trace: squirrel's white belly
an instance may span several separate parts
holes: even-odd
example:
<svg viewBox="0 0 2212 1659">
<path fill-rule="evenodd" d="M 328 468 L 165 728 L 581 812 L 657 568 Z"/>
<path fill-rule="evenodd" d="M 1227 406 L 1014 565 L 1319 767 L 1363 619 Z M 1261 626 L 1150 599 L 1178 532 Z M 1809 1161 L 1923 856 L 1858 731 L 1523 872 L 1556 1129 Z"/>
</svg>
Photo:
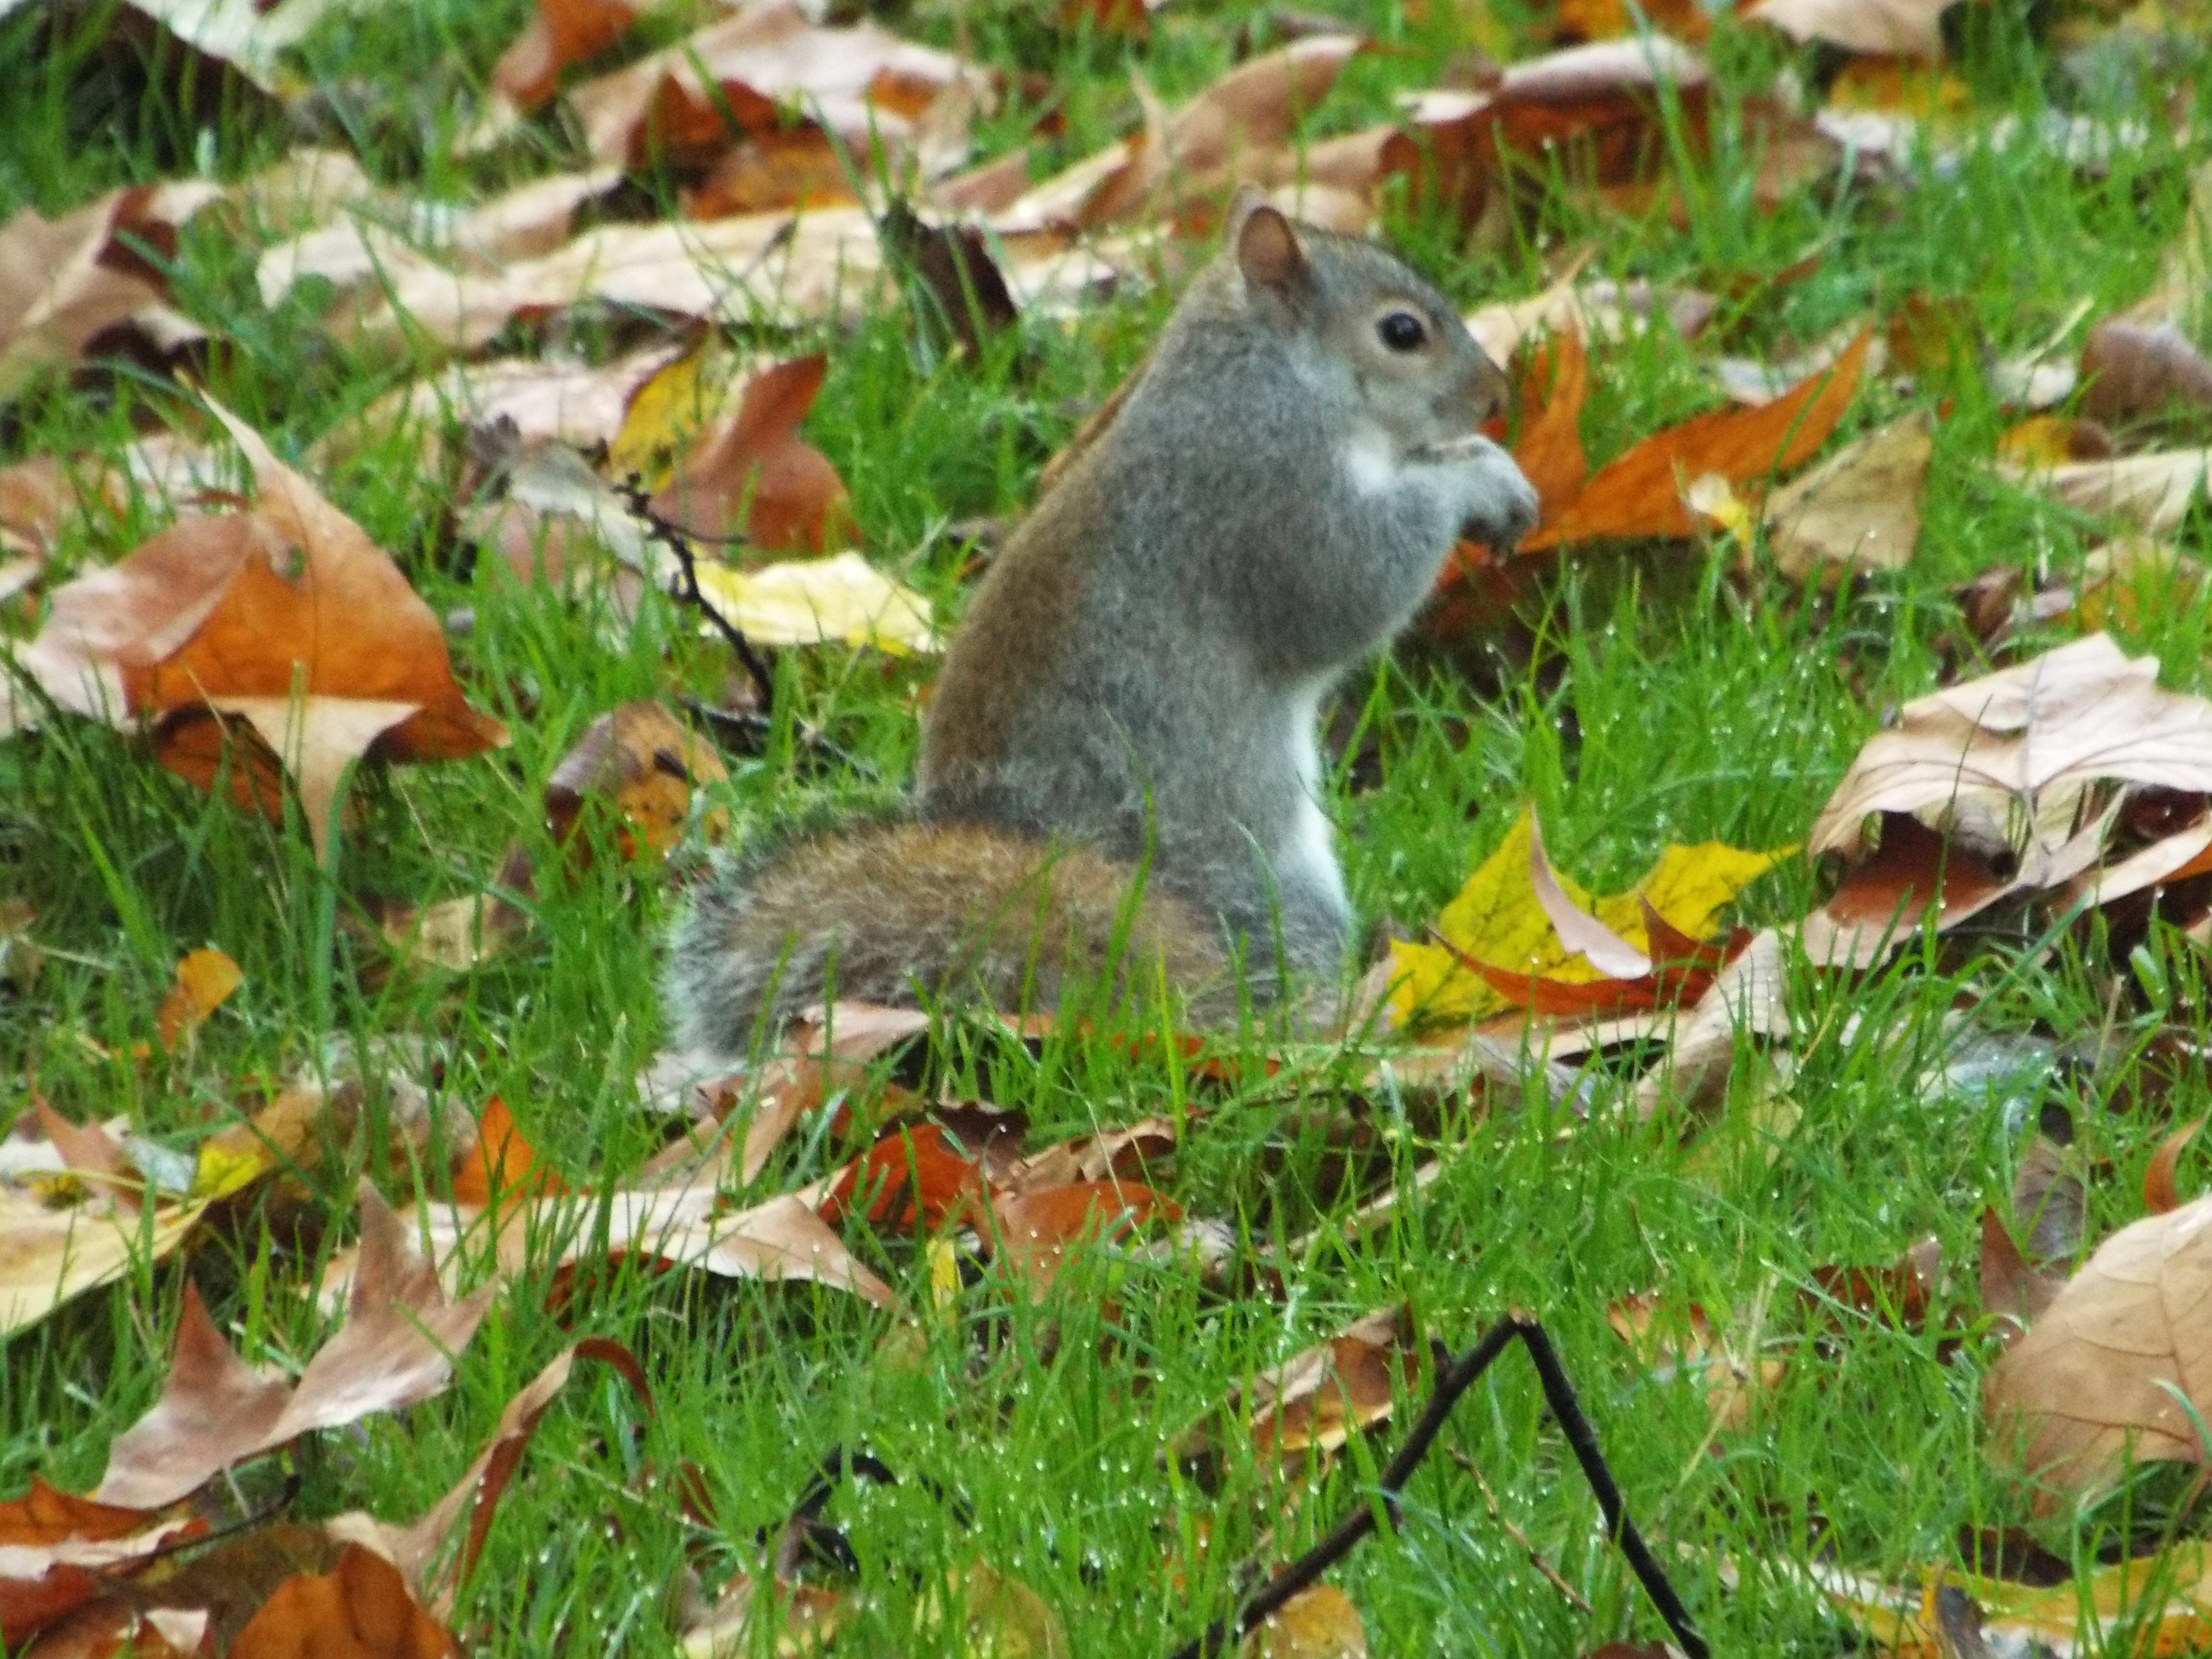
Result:
<svg viewBox="0 0 2212 1659">
<path fill-rule="evenodd" d="M 1321 768 L 1315 733 L 1320 701 L 1330 681 L 1324 677 L 1298 688 L 1287 700 L 1287 738 L 1291 767 L 1298 786 L 1297 802 L 1286 835 L 1273 851 L 1277 883 L 1281 889 L 1294 888 L 1321 896 L 1338 910 L 1349 907 L 1334 847 L 1333 826 L 1320 805 Z"/>
</svg>

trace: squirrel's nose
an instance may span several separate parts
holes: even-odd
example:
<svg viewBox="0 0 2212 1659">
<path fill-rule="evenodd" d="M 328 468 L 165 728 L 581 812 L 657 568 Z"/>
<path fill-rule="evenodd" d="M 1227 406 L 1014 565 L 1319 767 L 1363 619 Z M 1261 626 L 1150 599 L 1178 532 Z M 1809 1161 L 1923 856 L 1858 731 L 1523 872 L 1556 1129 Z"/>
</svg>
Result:
<svg viewBox="0 0 2212 1659">
<path fill-rule="evenodd" d="M 1478 428 L 1504 411 L 1510 400 L 1510 386 L 1502 369 L 1477 348 L 1475 362 L 1468 380 L 1467 398 L 1473 412 L 1473 424 Z"/>
</svg>

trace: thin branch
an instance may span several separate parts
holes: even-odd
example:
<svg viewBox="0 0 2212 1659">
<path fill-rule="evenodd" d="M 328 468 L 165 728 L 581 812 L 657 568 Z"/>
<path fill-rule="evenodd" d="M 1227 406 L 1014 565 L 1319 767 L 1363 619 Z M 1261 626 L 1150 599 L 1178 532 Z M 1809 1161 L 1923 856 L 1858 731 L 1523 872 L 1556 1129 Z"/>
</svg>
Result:
<svg viewBox="0 0 2212 1659">
<path fill-rule="evenodd" d="M 1378 1528 L 1378 1513 L 1386 1514 L 1393 1528 L 1401 1523 L 1397 1498 L 1436 1441 L 1457 1402 L 1515 1339 L 1524 1344 L 1536 1369 L 1547 1401 L 1592 1487 L 1609 1532 L 1689 1659 L 1710 1659 L 1710 1651 L 1623 1505 L 1618 1486 L 1598 1449 L 1595 1436 L 1540 1322 L 1517 1311 L 1507 1314 L 1441 1375 L 1427 1405 L 1377 1482 L 1377 1503 L 1366 1503 L 1343 1517 L 1329 1534 L 1277 1575 L 1234 1613 L 1214 1620 L 1200 1637 L 1176 1651 L 1172 1659 L 1212 1659 L 1319 1579 Z"/>
<path fill-rule="evenodd" d="M 768 664 L 750 641 L 704 594 L 699 585 L 696 555 L 690 533 L 654 510 L 639 475 L 634 472 L 613 487 L 641 524 L 648 538 L 666 549 L 676 562 L 679 580 L 670 594 L 680 602 L 695 607 L 707 618 L 733 652 L 752 681 L 763 711 L 774 705 L 774 678 Z"/>
</svg>

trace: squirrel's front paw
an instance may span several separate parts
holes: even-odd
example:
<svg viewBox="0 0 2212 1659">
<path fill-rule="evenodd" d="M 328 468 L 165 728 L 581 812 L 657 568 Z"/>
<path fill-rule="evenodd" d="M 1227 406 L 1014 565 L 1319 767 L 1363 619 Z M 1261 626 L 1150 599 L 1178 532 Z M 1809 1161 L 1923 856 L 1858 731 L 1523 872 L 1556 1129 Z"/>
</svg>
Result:
<svg viewBox="0 0 2212 1659">
<path fill-rule="evenodd" d="M 1462 522 L 1466 533 L 1503 551 L 1509 550 L 1536 526 L 1540 505 L 1534 490 L 1511 455 L 1491 440 L 1477 434 L 1450 446 L 1449 457 L 1462 488 Z"/>
</svg>

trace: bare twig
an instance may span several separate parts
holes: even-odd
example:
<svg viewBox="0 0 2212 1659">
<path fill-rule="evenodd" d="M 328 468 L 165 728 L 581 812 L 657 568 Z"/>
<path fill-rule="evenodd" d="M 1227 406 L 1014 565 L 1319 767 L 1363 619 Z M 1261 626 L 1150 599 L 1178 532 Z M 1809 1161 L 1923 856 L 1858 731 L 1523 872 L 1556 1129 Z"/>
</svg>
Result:
<svg viewBox="0 0 2212 1659">
<path fill-rule="evenodd" d="M 1595 1435 L 1540 1322 L 1516 1310 L 1510 1312 L 1441 1375 L 1427 1405 L 1377 1481 L 1376 1503 L 1365 1503 L 1343 1517 L 1328 1534 L 1230 1614 L 1214 1620 L 1200 1637 L 1176 1651 L 1172 1659 L 1212 1659 L 1320 1578 L 1377 1528 L 1380 1510 L 1394 1529 L 1401 1523 L 1398 1497 L 1433 1444 L 1457 1402 L 1514 1340 L 1521 1340 L 1534 1365 L 1547 1402 L 1597 1499 L 1607 1528 L 1689 1659 L 1710 1659 L 1710 1651 L 1623 1504 L 1619 1489 L 1597 1446 Z"/>
<path fill-rule="evenodd" d="M 696 556 L 690 534 L 654 510 L 639 475 L 633 472 L 614 487 L 645 529 L 647 538 L 667 550 L 676 562 L 679 580 L 671 596 L 700 611 L 730 647 L 753 684 L 763 711 L 774 705 L 774 678 L 767 662 L 746 636 L 706 597 L 699 586 Z"/>
</svg>

